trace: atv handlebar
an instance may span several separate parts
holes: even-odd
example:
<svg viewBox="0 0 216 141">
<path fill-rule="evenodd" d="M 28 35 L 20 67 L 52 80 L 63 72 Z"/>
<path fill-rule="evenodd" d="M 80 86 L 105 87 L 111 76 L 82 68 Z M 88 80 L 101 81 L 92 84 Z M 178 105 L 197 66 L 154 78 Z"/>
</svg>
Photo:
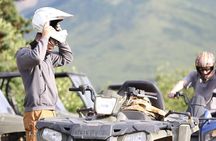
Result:
<svg viewBox="0 0 216 141">
<path fill-rule="evenodd" d="M 183 96 L 185 95 L 181 92 L 176 92 L 174 96 L 174 97 L 178 97 Z"/>
<path fill-rule="evenodd" d="M 190 100 L 189 99 L 186 94 L 185 94 L 181 92 L 175 92 L 177 93 L 173 96 L 175 97 L 179 98 L 177 97 L 183 97 L 184 100 L 187 105 L 188 105 Z"/>
<path fill-rule="evenodd" d="M 128 88 L 126 92 L 128 97 L 132 96 L 133 95 L 139 97 L 145 97 L 145 96 L 149 98 L 156 99 L 157 101 L 157 93 L 144 91 L 145 90 L 138 89 L 134 87 L 128 87 Z"/>
<path fill-rule="evenodd" d="M 79 91 L 83 94 L 85 94 L 86 91 L 90 91 L 91 97 L 91 99 L 94 103 L 95 99 L 95 94 L 93 90 L 90 86 L 86 85 L 81 85 L 77 88 L 73 87 L 75 88 L 69 88 L 69 91 Z"/>
<path fill-rule="evenodd" d="M 168 111 L 166 115 L 164 116 L 166 117 L 171 114 L 175 114 L 184 115 L 188 117 L 190 120 L 191 118 L 191 114 L 188 112 L 181 112 L 171 111 L 172 110 Z"/>
</svg>

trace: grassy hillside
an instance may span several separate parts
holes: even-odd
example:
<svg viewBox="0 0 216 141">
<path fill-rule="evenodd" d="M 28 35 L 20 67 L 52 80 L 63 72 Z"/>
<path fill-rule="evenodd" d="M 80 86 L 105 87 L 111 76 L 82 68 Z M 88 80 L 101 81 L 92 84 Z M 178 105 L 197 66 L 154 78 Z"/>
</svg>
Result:
<svg viewBox="0 0 216 141">
<path fill-rule="evenodd" d="M 96 86 L 103 86 L 109 83 L 117 83 L 129 79 L 154 79 L 157 68 L 169 64 L 170 71 L 178 67 L 184 69 L 189 68 L 193 68 L 193 61 L 197 53 L 203 50 L 210 50 L 214 51 L 216 32 L 216 1 L 212 0 L 192 0 L 188 1 L 184 0 L 100 0 L 61 0 L 61 4 L 58 0 L 52 0 L 53 2 L 44 5 L 40 0 L 37 6 L 22 12 L 25 17 L 31 17 L 34 10 L 42 6 L 52 6 L 74 14 L 76 16 L 72 19 L 64 22 L 63 27 L 67 29 L 70 34 L 68 40 L 72 47 L 74 54 L 74 64 L 79 72 L 83 72 L 87 74 Z"/>
</svg>

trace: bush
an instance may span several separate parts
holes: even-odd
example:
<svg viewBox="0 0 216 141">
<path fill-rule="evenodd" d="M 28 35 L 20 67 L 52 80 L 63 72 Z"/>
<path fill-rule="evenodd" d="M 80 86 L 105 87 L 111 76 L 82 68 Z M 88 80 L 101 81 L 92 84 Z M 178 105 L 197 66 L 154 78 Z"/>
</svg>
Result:
<svg viewBox="0 0 216 141">
<path fill-rule="evenodd" d="M 167 70 L 163 68 L 159 68 L 157 72 L 156 79 L 157 84 L 159 87 L 159 88 L 163 94 L 165 105 L 166 109 L 168 110 L 181 111 L 185 111 L 187 107 L 187 106 L 183 100 L 183 98 L 178 98 L 172 99 L 168 98 L 168 94 L 174 86 L 178 81 L 183 79 L 189 72 L 189 70 L 172 70 Z M 188 89 L 190 90 L 184 90 L 183 92 L 187 94 L 188 94 L 189 98 L 191 98 L 193 94 L 192 93 L 192 89 Z M 171 67 L 167 67 L 165 68 L 169 68 Z"/>
</svg>

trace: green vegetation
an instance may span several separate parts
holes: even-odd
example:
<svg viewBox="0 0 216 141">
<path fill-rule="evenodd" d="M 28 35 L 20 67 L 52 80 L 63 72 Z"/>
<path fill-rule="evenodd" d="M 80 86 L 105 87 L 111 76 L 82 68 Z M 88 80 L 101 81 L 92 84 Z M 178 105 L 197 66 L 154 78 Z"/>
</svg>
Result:
<svg viewBox="0 0 216 141">
<path fill-rule="evenodd" d="M 189 70 L 170 70 L 166 69 L 171 67 L 168 66 L 165 67 L 167 68 L 163 67 L 162 67 L 157 70 L 156 83 L 159 88 L 161 91 L 163 95 L 166 109 L 177 111 L 186 111 L 187 106 L 184 101 L 182 97 L 173 99 L 168 98 L 168 94 L 173 87 L 177 82 L 181 80 L 187 75 L 188 75 L 189 71 L 191 71 L 191 69 Z M 193 90 L 191 89 L 187 89 L 189 90 L 183 90 L 184 93 L 187 94 L 188 97 L 191 98 L 193 94 Z"/>
<path fill-rule="evenodd" d="M 25 29 L 26 24 L 27 22 L 20 16 L 16 12 L 15 7 L 12 1 L 10 0 L 1 0 L 0 3 L 0 49 L 0 55 L 1 53 L 0 62 L 0 71 L 11 71 L 16 70 L 15 55 L 16 50 L 20 47 L 24 46 L 25 44 L 25 40 L 24 40 L 22 35 L 24 31 L 18 29 Z"/>
<path fill-rule="evenodd" d="M 28 30 L 27 25 L 28 21 L 25 21 L 17 12 L 14 5 L 12 0 L 1 0 L 0 3 L 0 57 L 0 71 L 4 72 L 9 71 L 15 71 L 17 70 L 15 58 L 15 54 L 18 49 L 26 44 L 26 42 L 23 38 L 23 34 L 27 32 Z M 11 86 L 15 91 L 10 92 L 16 97 L 17 103 L 21 110 L 23 109 L 23 97 L 24 91 L 21 80 L 13 80 L 13 85 Z"/>
</svg>

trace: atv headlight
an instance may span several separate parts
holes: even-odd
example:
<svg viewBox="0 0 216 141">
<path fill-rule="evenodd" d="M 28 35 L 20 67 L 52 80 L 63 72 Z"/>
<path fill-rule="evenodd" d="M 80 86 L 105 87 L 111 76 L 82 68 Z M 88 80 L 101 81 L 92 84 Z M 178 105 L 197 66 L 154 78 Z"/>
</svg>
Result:
<svg viewBox="0 0 216 141">
<path fill-rule="evenodd" d="M 146 139 L 146 134 L 143 132 L 139 132 L 141 133 L 135 133 L 127 135 L 124 136 L 122 141 L 145 141 Z"/>
<path fill-rule="evenodd" d="M 45 128 L 42 133 L 42 138 L 47 141 L 61 141 L 62 139 L 62 134 L 59 132 L 55 131 L 51 129 Z"/>
<path fill-rule="evenodd" d="M 98 114 L 108 115 L 112 114 L 112 112 L 116 103 L 116 98 L 108 97 L 110 98 L 106 97 L 96 97 L 95 105 L 95 109 Z"/>
</svg>

